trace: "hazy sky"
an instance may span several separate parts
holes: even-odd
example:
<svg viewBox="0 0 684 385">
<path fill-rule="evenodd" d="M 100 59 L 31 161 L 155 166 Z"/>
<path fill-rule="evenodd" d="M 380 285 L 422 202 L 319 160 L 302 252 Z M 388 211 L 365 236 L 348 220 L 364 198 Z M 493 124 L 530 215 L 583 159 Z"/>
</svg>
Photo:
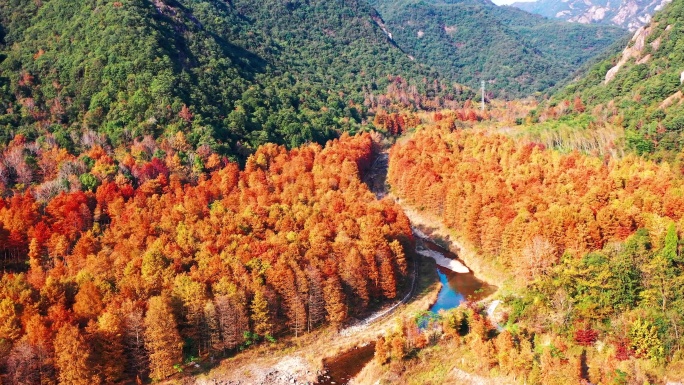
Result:
<svg viewBox="0 0 684 385">
<path fill-rule="evenodd" d="M 504 5 L 511 4 L 515 2 L 530 1 L 536 1 L 534 0 L 492 0 L 495 4 L 500 5 Z"/>
</svg>

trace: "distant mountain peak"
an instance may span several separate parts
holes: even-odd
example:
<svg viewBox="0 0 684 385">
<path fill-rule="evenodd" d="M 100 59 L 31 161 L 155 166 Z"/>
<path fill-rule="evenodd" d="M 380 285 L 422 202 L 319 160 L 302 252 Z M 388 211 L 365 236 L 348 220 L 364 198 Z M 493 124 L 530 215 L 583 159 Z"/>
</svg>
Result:
<svg viewBox="0 0 684 385">
<path fill-rule="evenodd" d="M 652 14 L 661 9 L 672 0 L 539 0 L 535 2 L 518 2 L 511 5 L 517 8 L 551 18 L 557 18 L 568 21 L 586 24 L 590 23 L 609 24 L 616 25 L 634 31 L 650 22 Z"/>
</svg>

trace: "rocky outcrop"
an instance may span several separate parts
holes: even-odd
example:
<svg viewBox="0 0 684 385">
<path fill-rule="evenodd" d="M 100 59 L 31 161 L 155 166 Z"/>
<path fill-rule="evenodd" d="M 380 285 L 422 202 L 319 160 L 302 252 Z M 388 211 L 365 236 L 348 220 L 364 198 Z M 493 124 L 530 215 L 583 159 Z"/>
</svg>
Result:
<svg viewBox="0 0 684 385">
<path fill-rule="evenodd" d="M 666 109 L 676 103 L 681 104 L 683 95 L 681 91 L 677 91 L 676 93 L 670 96 L 666 99 L 659 105 L 659 109 Z"/>
<path fill-rule="evenodd" d="M 553 0 L 539 0 L 535 2 L 514 3 L 513 6 L 527 11 L 549 17 L 559 18 L 570 22 L 612 24 L 634 31 L 650 22 L 652 14 L 659 10 L 672 0 Z"/>
<path fill-rule="evenodd" d="M 377 16 L 373 16 L 372 18 L 375 22 L 381 29 L 391 41 L 393 38 L 391 31 L 390 33 L 389 31 L 384 23 L 384 21 L 383 19 Z"/>
<path fill-rule="evenodd" d="M 650 28 L 640 27 L 631 39 L 632 44 L 624 49 L 620 58 L 616 65 L 606 72 L 604 83 L 610 82 L 616 75 L 620 68 L 632 58 L 638 58 L 644 46 L 645 40 L 650 32 Z"/>
<path fill-rule="evenodd" d="M 644 54 L 644 49 L 647 37 L 652 33 L 658 24 L 654 24 L 647 27 L 639 27 L 633 36 L 629 45 L 624 49 L 620 58 L 616 65 L 609 70 L 608 71 L 605 76 L 604 84 L 606 84 L 614 78 L 622 66 L 624 66 L 630 59 L 634 58 L 637 64 L 643 64 L 649 61 L 651 57 L 651 54 Z M 661 37 L 659 37 L 649 44 L 653 52 L 657 51 L 661 43 Z M 681 81 L 684 82 L 684 71 L 681 76 Z M 669 25 L 666 30 L 671 27 Z"/>
</svg>

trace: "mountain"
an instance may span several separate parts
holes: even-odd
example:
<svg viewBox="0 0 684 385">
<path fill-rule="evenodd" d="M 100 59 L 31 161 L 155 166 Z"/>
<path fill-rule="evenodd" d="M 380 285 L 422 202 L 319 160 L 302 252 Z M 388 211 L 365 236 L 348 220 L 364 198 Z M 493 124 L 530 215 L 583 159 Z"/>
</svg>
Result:
<svg viewBox="0 0 684 385">
<path fill-rule="evenodd" d="M 619 26 L 634 31 L 649 22 L 653 14 L 672 0 L 612 0 L 539 0 L 532 2 L 516 2 L 511 6 L 533 13 L 552 18 L 557 18 L 571 22 L 584 23 L 595 23 Z"/>
<path fill-rule="evenodd" d="M 370 1 L 382 15 L 384 24 L 394 41 L 419 62 L 432 66 L 442 73 L 456 81 L 472 87 L 478 87 L 481 80 L 485 80 L 498 97 L 517 97 L 543 91 L 565 82 L 587 59 L 600 53 L 625 33 L 617 27 L 580 25 L 551 20 L 510 7 L 499 7 L 487 0 L 467 0 L 463 1 L 443 0 L 403 0 L 399 1 L 381 0 Z"/>
<path fill-rule="evenodd" d="M 592 120 L 595 126 L 617 126 L 625 128 L 625 136 L 628 147 L 640 154 L 651 155 L 657 158 L 673 158 L 684 146 L 684 92 L 684 0 L 675 0 L 654 16 L 651 22 L 637 31 L 622 52 L 595 65 L 586 76 L 571 84 L 552 99 L 552 104 L 565 99 L 580 98 L 587 110 L 581 114 Z"/>
<path fill-rule="evenodd" d="M 217 1 L 205 0 L 44 0 L 15 0 L 0 2 L 0 90 L 0 143 L 6 143 L 19 132 L 31 140 L 50 137 L 72 152 L 80 152 L 82 135 L 91 131 L 103 134 L 114 147 L 148 135 L 159 137 L 185 131 L 192 146 L 207 145 L 221 153 L 243 158 L 261 144 L 273 142 L 293 147 L 309 141 L 322 142 L 343 132 L 359 130 L 370 108 L 374 108 L 373 96 L 385 92 L 390 84 L 412 93 L 413 97 L 396 96 L 400 101 L 420 103 L 415 95 L 428 95 L 435 100 L 462 100 L 473 95 L 453 82 L 479 87 L 479 78 L 486 78 L 501 96 L 518 96 L 544 90 L 556 84 L 621 34 L 619 30 L 606 27 L 571 26 L 518 12 L 504 12 L 490 2 L 373 2 L 384 15 L 364 0 Z"/>
<path fill-rule="evenodd" d="M 1 93 L 0 142 L 5 143 L 18 132 L 31 139 L 47 136 L 55 137 L 65 148 L 75 149 L 83 132 L 94 131 L 105 134 L 114 146 L 145 135 L 161 136 L 185 130 L 193 146 L 206 144 L 228 154 L 245 153 L 268 141 L 294 146 L 311 141 L 322 142 L 341 131 L 359 129 L 364 114 L 362 105 L 365 94 L 383 92 L 397 75 L 407 80 L 414 79 L 419 91 L 424 91 L 434 83 L 421 80 L 437 78 L 436 74 L 411 61 L 385 34 L 375 22 L 378 13 L 366 2 L 359 0 L 322 1 L 236 0 L 227 2 L 204 0 L 139 0 L 121 1 L 99 0 L 13 0 L 0 2 L 2 49 L 0 72 Z"/>
</svg>

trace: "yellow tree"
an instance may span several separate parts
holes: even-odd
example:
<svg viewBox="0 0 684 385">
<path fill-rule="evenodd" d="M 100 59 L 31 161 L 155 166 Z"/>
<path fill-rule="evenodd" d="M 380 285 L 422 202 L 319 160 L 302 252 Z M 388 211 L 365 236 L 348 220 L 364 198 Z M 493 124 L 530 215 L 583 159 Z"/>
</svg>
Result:
<svg viewBox="0 0 684 385">
<path fill-rule="evenodd" d="M 151 379 L 160 380 L 165 378 L 172 374 L 174 370 L 173 366 L 182 361 L 182 342 L 177 330 L 177 326 L 170 307 L 165 299 L 161 296 L 151 297 L 148 303 L 148 310 L 144 321 L 146 330 L 144 334 L 146 347 L 149 353 L 149 362 L 151 374 Z"/>
<path fill-rule="evenodd" d="M 389 354 L 387 344 L 384 337 L 382 337 L 377 340 L 375 347 L 375 351 L 374 356 L 377 361 L 380 365 L 384 365 L 387 362 Z"/>
<path fill-rule="evenodd" d="M 272 326 L 270 321 L 270 317 L 268 309 L 268 303 L 264 294 L 262 285 L 259 285 L 256 289 L 251 304 L 250 309 L 252 313 L 251 316 L 254 326 L 254 332 L 261 336 L 265 336 L 271 333 Z"/>
<path fill-rule="evenodd" d="M 9 298 L 5 298 L 0 301 L 0 340 L 6 340 L 13 341 L 19 338 L 21 331 L 19 320 L 17 316 L 16 307 L 12 300 Z"/>
<path fill-rule="evenodd" d="M 181 333 L 184 339 L 191 339 L 199 355 L 203 354 L 201 349 L 204 344 L 202 329 L 203 316 L 206 297 L 206 290 L 204 285 L 191 279 L 188 275 L 177 275 L 174 282 L 173 295 L 181 301 L 182 305 L 182 316 Z"/>
<path fill-rule="evenodd" d="M 395 258 L 396 264 L 398 268 L 400 273 L 405 276 L 407 273 L 407 266 L 406 257 L 403 248 L 399 242 L 399 241 L 395 239 L 389 245 Z"/>
<path fill-rule="evenodd" d="M 64 324 L 58 331 L 54 339 L 55 359 L 55 366 L 58 371 L 58 379 L 60 384 L 71 385 L 81 385 L 100 384 L 100 379 L 92 374 L 88 363 L 90 356 L 90 350 L 82 335 L 77 327 L 69 324 Z"/>
<path fill-rule="evenodd" d="M 118 381 L 122 378 L 126 364 L 124 357 L 123 332 L 123 321 L 119 315 L 111 312 L 105 312 L 98 318 L 97 327 L 98 325 L 97 340 L 100 345 L 100 352 L 102 361 L 98 364 L 102 365 L 100 369 L 105 383 L 114 383 Z"/>
</svg>

